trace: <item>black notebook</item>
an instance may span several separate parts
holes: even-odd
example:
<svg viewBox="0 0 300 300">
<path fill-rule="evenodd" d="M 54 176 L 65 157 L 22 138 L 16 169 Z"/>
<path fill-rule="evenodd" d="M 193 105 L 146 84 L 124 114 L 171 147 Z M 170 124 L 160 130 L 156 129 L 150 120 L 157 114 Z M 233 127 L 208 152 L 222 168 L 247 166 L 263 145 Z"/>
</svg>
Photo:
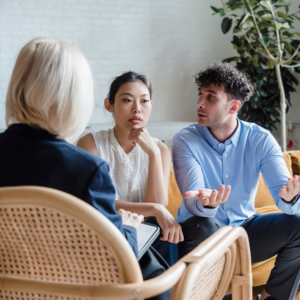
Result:
<svg viewBox="0 0 300 300">
<path fill-rule="evenodd" d="M 138 260 L 140 260 L 140 259 L 146 251 L 152 244 L 160 234 L 160 227 L 152 224 L 146 223 L 141 223 L 139 227 L 137 229 L 137 234 L 138 254 Z"/>
</svg>

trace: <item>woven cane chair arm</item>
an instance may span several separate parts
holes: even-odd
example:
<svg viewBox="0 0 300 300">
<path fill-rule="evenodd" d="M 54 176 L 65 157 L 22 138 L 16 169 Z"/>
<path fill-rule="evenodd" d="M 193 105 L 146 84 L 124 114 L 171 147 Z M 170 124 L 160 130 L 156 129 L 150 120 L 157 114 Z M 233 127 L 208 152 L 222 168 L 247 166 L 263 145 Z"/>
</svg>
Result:
<svg viewBox="0 0 300 300">
<path fill-rule="evenodd" d="M 19 278 L 0 277 L 0 291 L 2 288 L 18 290 L 24 293 L 34 291 L 38 293 L 80 298 L 105 299 L 118 300 L 116 299 L 128 300 L 141 299 L 153 297 L 166 291 L 173 287 L 180 279 L 186 268 L 186 264 L 182 262 L 178 262 L 161 275 L 153 279 L 148 280 L 141 283 L 135 283 L 111 285 L 99 285 L 97 286 L 73 284 L 67 284 L 56 282 L 39 281 L 18 279 Z"/>
</svg>

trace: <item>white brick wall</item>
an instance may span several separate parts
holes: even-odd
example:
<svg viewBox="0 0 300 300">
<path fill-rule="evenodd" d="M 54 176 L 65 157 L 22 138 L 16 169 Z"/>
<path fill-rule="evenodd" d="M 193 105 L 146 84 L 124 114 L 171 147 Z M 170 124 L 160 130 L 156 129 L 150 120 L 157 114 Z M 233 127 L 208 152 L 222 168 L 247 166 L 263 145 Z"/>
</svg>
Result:
<svg viewBox="0 0 300 300">
<path fill-rule="evenodd" d="M 220 5 L 219 0 L 206 1 L 202 0 L 65 0 L 39 0 L 35 1 L 7 0 L 0 0 L 0 128 L 5 128 L 5 101 L 6 91 L 12 70 L 18 53 L 23 45 L 30 40 L 39 36 L 61 39 L 74 45 L 80 49 L 88 59 L 94 76 L 96 105 L 91 122 L 96 123 L 107 121 L 111 119 L 103 109 L 103 102 L 112 78 L 128 70 L 133 70 L 149 76 L 154 88 L 152 120 L 166 120 L 191 121 L 196 120 L 195 115 L 196 89 L 192 76 L 200 69 L 209 63 L 220 60 L 234 54 L 227 36 L 223 36 L 220 30 L 221 17 L 216 16 L 212 18 L 210 5 Z"/>
<path fill-rule="evenodd" d="M 148 75 L 152 82 L 154 90 L 151 120 L 163 121 L 196 121 L 195 105 L 197 98 L 197 89 L 193 79 L 193 75 L 208 64 L 236 54 L 230 43 L 231 34 L 223 35 L 220 28 L 221 18 L 213 15 L 209 5 L 220 6 L 220 0 L 68 0 L 0 0 L 0 128 L 5 128 L 5 96 L 11 73 L 18 53 L 23 45 L 30 40 L 39 36 L 61 39 L 74 45 L 82 51 L 89 61 L 93 74 L 95 86 L 95 110 L 90 122 L 95 123 L 110 121 L 110 116 L 103 110 L 103 100 L 107 93 L 112 78 L 126 71 L 131 70 Z M 300 105 L 296 104 L 294 111 L 300 112 Z M 294 103 L 299 102 L 299 96 L 294 96 Z M 292 0 L 295 6 L 299 0 Z"/>
</svg>

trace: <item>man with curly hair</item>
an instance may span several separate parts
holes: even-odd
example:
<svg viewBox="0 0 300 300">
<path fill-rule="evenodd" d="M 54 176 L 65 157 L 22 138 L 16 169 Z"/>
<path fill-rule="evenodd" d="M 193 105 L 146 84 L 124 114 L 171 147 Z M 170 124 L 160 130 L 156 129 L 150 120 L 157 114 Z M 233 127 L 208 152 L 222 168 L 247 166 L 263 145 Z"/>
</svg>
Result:
<svg viewBox="0 0 300 300">
<path fill-rule="evenodd" d="M 250 243 L 252 262 L 264 261 L 278 254 L 275 265 L 260 300 L 270 299 L 284 300 L 293 299 L 298 287 L 300 278 L 300 214 L 300 201 L 298 201 L 300 186 L 298 175 L 291 178 L 278 143 L 268 131 L 255 124 L 242 121 L 238 119 L 237 114 L 244 102 L 249 100 L 254 92 L 253 87 L 246 75 L 229 64 L 214 64 L 195 76 L 198 85 L 199 97 L 197 104 L 198 123 L 185 128 L 174 137 L 172 149 L 174 167 L 177 183 L 184 198 L 177 214 L 177 220 L 181 224 L 184 235 L 184 241 L 179 244 L 180 257 L 186 254 L 224 225 L 241 226 L 247 231 Z M 254 203 L 257 190 L 260 172 L 262 172 L 266 183 L 277 205 L 283 213 L 274 213 L 262 215 L 255 212 Z"/>
</svg>

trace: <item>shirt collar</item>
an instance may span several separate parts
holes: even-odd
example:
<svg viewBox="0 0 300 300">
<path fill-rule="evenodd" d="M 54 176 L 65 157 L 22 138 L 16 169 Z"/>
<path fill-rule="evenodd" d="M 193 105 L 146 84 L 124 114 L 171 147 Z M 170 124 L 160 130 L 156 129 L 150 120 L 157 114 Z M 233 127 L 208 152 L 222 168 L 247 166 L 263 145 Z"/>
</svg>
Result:
<svg viewBox="0 0 300 300">
<path fill-rule="evenodd" d="M 211 147 L 216 149 L 218 144 L 220 144 L 220 142 L 216 140 L 207 127 L 201 127 L 199 126 L 201 130 L 202 134 L 207 141 L 210 145 Z M 234 133 L 224 144 L 230 144 L 230 143 L 236 148 L 238 143 L 241 131 L 241 124 L 239 119 L 237 117 L 238 124 L 237 128 Z"/>
</svg>

